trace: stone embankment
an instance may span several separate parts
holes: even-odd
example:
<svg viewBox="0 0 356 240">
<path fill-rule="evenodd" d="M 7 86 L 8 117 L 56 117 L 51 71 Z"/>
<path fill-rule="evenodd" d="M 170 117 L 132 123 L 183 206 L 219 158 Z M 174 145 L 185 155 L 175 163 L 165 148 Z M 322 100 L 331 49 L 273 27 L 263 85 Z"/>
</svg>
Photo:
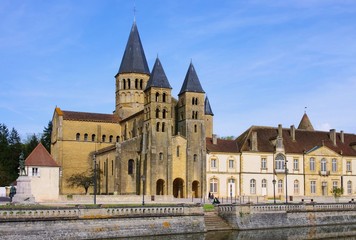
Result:
<svg viewBox="0 0 356 240">
<path fill-rule="evenodd" d="M 347 224 L 356 223 L 356 203 L 336 203 L 334 204 L 285 204 L 238 205 L 220 205 L 218 211 L 220 216 L 234 229 L 242 230 L 259 229 L 277 228 L 304 227 L 343 224 Z"/>
<path fill-rule="evenodd" d="M 108 207 L 90 208 L 80 207 L 53 209 L 54 208 L 32 209 L 5 209 L 0 210 L 0 231 L 1 239 L 93 239 L 157 235 L 205 232 L 204 214 L 203 207 L 196 205 L 173 205 L 169 206 L 125 207 Z"/>
</svg>

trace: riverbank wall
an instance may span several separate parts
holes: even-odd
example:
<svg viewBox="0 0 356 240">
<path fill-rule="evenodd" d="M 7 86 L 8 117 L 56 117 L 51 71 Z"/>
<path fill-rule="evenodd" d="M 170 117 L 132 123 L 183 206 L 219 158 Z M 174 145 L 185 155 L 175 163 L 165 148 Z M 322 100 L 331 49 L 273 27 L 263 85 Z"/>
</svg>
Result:
<svg viewBox="0 0 356 240">
<path fill-rule="evenodd" d="M 171 205 L 173 206 L 137 207 L 105 207 L 91 208 L 79 207 L 67 208 L 19 209 L 7 209 L 0 210 L 0 233 L 1 239 L 25 239 L 30 240 L 34 239 L 38 240 L 45 239 L 93 239 L 159 235 L 191 233 L 197 233 L 206 232 L 204 220 L 204 212 L 202 207 L 197 205 Z"/>
<path fill-rule="evenodd" d="M 279 228 L 302 227 L 318 226 L 356 223 L 356 203 L 336 203 L 334 204 L 280 204 L 240 205 L 228 204 L 218 206 L 218 213 L 233 229 L 242 230 L 262 229 Z"/>
</svg>

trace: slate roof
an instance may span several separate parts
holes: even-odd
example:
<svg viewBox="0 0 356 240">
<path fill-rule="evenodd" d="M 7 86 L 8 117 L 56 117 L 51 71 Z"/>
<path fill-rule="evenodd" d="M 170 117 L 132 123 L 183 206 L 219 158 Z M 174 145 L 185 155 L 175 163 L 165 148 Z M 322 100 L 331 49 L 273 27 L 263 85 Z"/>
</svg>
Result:
<svg viewBox="0 0 356 240">
<path fill-rule="evenodd" d="M 40 143 L 36 146 L 36 147 L 25 160 L 25 166 L 35 166 L 54 167 L 59 167 L 59 166 L 48 152 L 44 146 Z"/>
<path fill-rule="evenodd" d="M 180 95 L 184 93 L 185 92 L 192 92 L 205 93 L 200 83 L 199 79 L 197 75 L 194 67 L 192 63 L 190 63 L 186 76 L 181 89 L 178 95 Z"/>
<path fill-rule="evenodd" d="M 118 74 L 123 73 L 144 73 L 149 75 L 150 73 L 145 55 L 137 27 L 136 22 L 134 22 L 132 26 L 128 41 L 125 50 L 121 63 Z"/>
<path fill-rule="evenodd" d="M 204 108 L 205 112 L 205 115 L 209 115 L 214 116 L 214 115 L 211 108 L 210 103 L 208 99 L 208 96 L 207 98 L 206 96 L 204 105 L 205 109 Z"/>
<path fill-rule="evenodd" d="M 172 89 L 172 88 L 167 78 L 161 63 L 158 57 L 157 57 L 151 74 L 146 87 L 146 90 L 152 87 L 167 88 Z"/>
<path fill-rule="evenodd" d="M 65 120 L 84 121 L 102 122 L 113 123 L 118 123 L 120 122 L 120 118 L 115 114 L 106 114 L 94 113 L 82 112 L 68 111 L 62 110 L 63 119 Z"/>
<path fill-rule="evenodd" d="M 302 118 L 298 127 L 298 129 L 302 129 L 307 130 L 314 131 L 314 129 L 309 118 L 305 112 Z"/>
<path fill-rule="evenodd" d="M 217 144 L 213 144 L 213 139 L 211 138 L 206 138 L 206 144 L 207 152 L 215 152 L 234 153 L 238 153 L 239 151 L 236 140 L 231 140 L 217 139 Z"/>
<path fill-rule="evenodd" d="M 351 147 L 356 144 L 356 135 L 352 134 L 344 133 L 344 143 L 341 142 L 341 138 L 340 133 L 336 133 L 336 143 L 335 147 L 330 137 L 330 132 L 320 131 L 311 131 L 300 129 L 295 129 L 295 140 L 294 142 L 291 136 L 291 129 L 282 128 L 282 135 L 285 152 L 290 154 L 291 153 L 302 154 L 316 147 L 325 146 L 337 153 L 347 156 L 356 156 L 356 150 Z M 250 141 L 252 132 L 257 132 L 257 138 L 258 152 L 274 152 L 275 149 L 272 141 L 276 139 L 278 135 L 278 128 L 257 126 L 252 126 L 246 131 L 237 138 L 237 142 L 240 148 L 240 151 L 250 151 Z"/>
</svg>

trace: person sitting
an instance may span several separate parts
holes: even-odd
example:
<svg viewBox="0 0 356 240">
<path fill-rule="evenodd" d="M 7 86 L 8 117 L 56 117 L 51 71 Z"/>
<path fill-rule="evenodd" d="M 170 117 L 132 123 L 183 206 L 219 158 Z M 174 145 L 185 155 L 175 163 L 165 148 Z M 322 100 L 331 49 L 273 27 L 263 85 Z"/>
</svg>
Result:
<svg viewBox="0 0 356 240">
<path fill-rule="evenodd" d="M 220 204 L 220 202 L 216 196 L 213 201 L 213 204 Z"/>
</svg>

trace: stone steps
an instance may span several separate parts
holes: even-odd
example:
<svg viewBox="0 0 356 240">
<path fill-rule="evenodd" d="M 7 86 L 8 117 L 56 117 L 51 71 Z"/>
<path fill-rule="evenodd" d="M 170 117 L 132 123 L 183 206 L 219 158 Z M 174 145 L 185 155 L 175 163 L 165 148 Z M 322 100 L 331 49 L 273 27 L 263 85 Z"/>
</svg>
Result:
<svg viewBox="0 0 356 240">
<path fill-rule="evenodd" d="M 230 230 L 232 229 L 230 225 L 225 222 L 222 218 L 218 216 L 217 212 L 213 211 L 214 212 L 205 212 L 204 217 L 206 227 L 207 231 L 215 231 L 226 230 Z"/>
</svg>

